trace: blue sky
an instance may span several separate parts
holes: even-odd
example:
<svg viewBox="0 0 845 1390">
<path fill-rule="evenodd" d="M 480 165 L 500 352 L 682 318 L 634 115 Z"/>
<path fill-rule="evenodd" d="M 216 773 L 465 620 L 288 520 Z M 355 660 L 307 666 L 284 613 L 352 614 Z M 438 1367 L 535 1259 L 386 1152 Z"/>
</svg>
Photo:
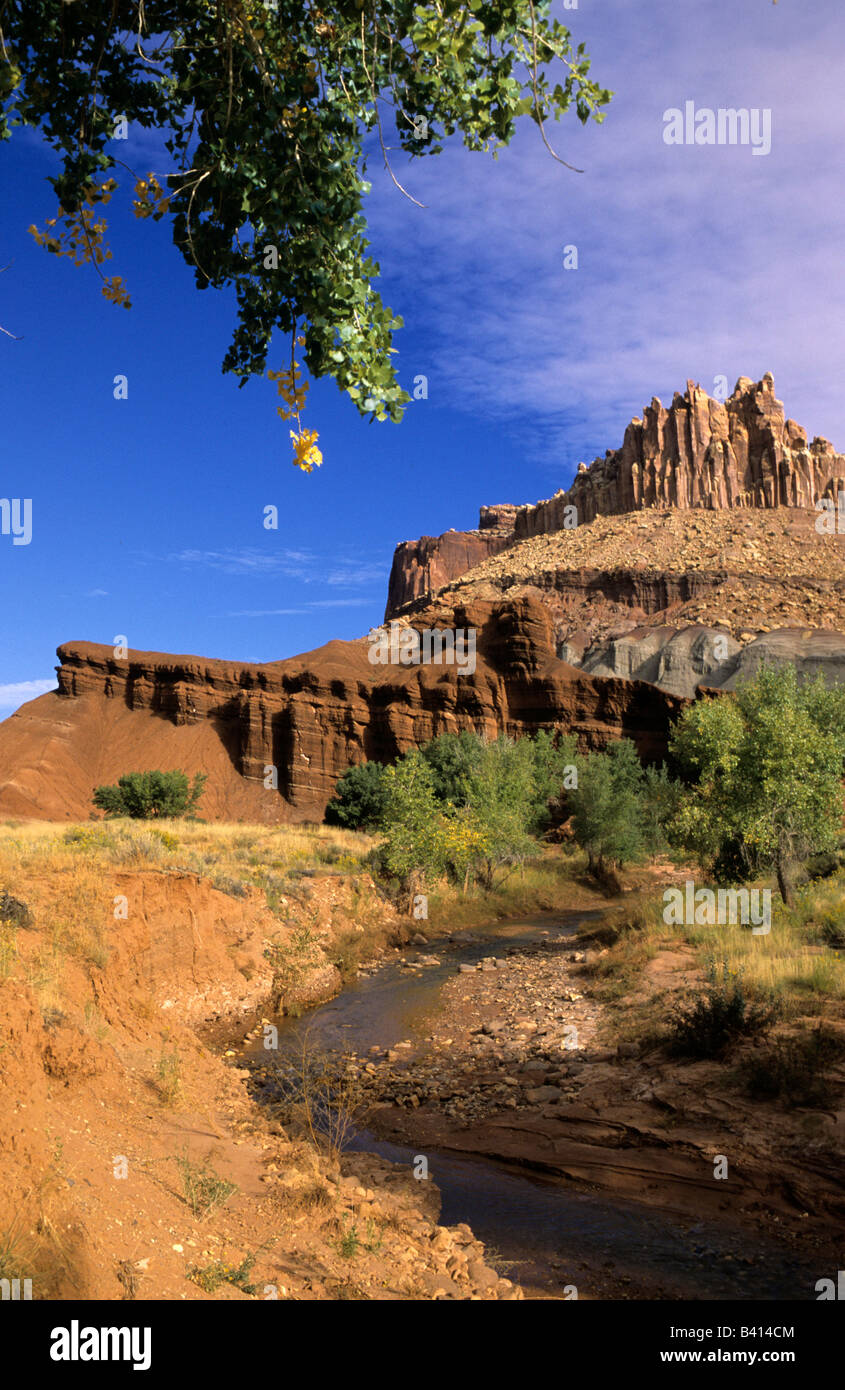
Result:
<svg viewBox="0 0 845 1390">
<path fill-rule="evenodd" d="M 125 633 L 131 647 L 253 661 L 273 660 L 365 632 L 382 617 L 392 550 L 398 540 L 476 525 L 479 504 L 533 501 L 569 484 L 577 465 L 620 443 L 626 423 L 656 394 L 666 402 L 691 376 L 711 390 L 716 377 L 772 373 L 788 414 L 845 450 L 843 307 L 845 16 L 840 0 L 709 0 L 580 0 L 576 10 L 556 9 L 593 55 L 593 76 L 616 93 L 603 126 L 583 129 L 573 117 L 549 128 L 552 145 L 586 172 L 575 175 L 552 160 L 531 124 L 497 160 L 455 146 L 438 158 L 397 164 L 396 173 L 425 209 L 402 198 L 373 156 L 368 214 L 384 299 L 406 322 L 396 341 L 401 383 L 428 376 L 429 399 L 410 404 L 402 425 L 367 424 L 330 381 L 312 387 L 306 420 L 319 429 L 325 464 L 309 477 L 294 469 L 271 383 L 252 382 L 243 390 L 219 371 L 233 322 L 229 295 L 198 292 L 163 223 L 140 223 L 109 205 L 114 273 L 123 274 L 133 297 L 131 312 L 106 304 L 94 274 L 39 251 L 25 229 L 54 214 L 53 156 L 29 132 L 0 147 L 0 266 L 0 322 L 23 340 L 0 339 L 3 423 L 1 496 L 33 499 L 33 539 L 24 547 L 0 535 L 0 717 L 52 684 L 56 644 L 75 638 L 108 643 Z M 666 146 L 663 111 L 691 100 L 699 107 L 771 108 L 772 151 L 760 158 L 747 147 Z M 154 166 L 145 134 L 133 129 L 121 155 L 143 172 Z M 261 525 L 267 504 L 279 506 L 279 531 Z M 563 270 L 563 247 L 578 246 L 578 270 Z M 113 400 L 113 378 L 128 376 L 128 400 Z"/>
</svg>

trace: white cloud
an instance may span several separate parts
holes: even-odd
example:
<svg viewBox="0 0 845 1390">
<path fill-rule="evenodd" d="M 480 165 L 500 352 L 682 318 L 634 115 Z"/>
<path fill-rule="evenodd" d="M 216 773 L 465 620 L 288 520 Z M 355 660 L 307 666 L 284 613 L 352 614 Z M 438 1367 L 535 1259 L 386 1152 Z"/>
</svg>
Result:
<svg viewBox="0 0 845 1390">
<path fill-rule="evenodd" d="M 57 688 L 56 678 L 45 680 L 32 680 L 13 683 L 0 684 L 0 712 L 11 713 L 21 705 L 34 698 Z"/>
<path fill-rule="evenodd" d="M 845 229 L 845 203 L 837 196 L 836 172 L 841 162 L 841 84 L 845 77 L 841 17 L 832 6 L 809 25 L 772 7 L 752 17 L 721 0 L 692 11 L 673 0 L 656 0 L 643 27 L 641 7 L 618 3 L 570 22 L 593 56 L 593 75 L 617 91 L 603 126 L 582 128 L 570 118 L 548 128 L 552 146 L 586 172 L 574 175 L 552 160 L 529 125 L 497 161 L 453 147 L 436 159 L 396 165 L 396 175 L 427 208 L 415 208 L 375 171 L 368 205 L 373 251 L 381 263 L 389 302 L 401 309 L 413 336 L 398 334 L 400 377 L 406 387 L 416 371 L 429 375 L 429 402 L 508 425 L 560 486 L 569 482 L 576 465 L 621 444 L 625 425 L 656 393 L 667 403 L 690 376 L 712 391 L 716 375 L 760 377 L 770 369 L 788 415 L 845 450 L 843 319 L 845 286 L 839 270 Z M 773 151 L 760 159 L 746 147 L 669 147 L 663 143 L 663 111 L 689 99 L 701 106 L 769 107 L 772 111 Z M 578 246 L 579 269 L 564 271 L 561 252 L 568 243 Z"/>
</svg>

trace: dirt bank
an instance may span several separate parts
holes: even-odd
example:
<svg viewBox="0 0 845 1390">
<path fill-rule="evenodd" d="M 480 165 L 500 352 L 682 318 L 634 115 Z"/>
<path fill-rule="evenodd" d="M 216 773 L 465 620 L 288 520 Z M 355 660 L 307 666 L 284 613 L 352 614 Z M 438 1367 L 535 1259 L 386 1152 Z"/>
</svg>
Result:
<svg viewBox="0 0 845 1390">
<path fill-rule="evenodd" d="M 485 1262 L 483 1248 L 468 1229 L 439 1226 L 439 1195 L 434 1185 L 369 1154 L 335 1157 L 275 1124 L 248 1096 L 244 1072 L 209 1050 L 198 1033 L 223 1021 L 230 1030 L 270 1001 L 274 979 L 264 951 L 306 929 L 316 943 L 299 978 L 299 1000 L 324 999 L 340 987 L 340 973 L 330 958 L 350 933 L 390 929 L 389 914 L 370 891 L 361 921 L 362 886 L 334 875 L 311 878 L 306 905 L 292 901 L 282 924 L 256 893 L 232 897 L 190 873 L 60 862 L 46 853 L 27 852 L 17 858 L 0 925 L 0 1150 L 4 1178 L 0 1204 L 0 1278 L 31 1279 L 32 1298 L 56 1299 L 303 1299 L 520 1298 L 522 1292 Z"/>
</svg>

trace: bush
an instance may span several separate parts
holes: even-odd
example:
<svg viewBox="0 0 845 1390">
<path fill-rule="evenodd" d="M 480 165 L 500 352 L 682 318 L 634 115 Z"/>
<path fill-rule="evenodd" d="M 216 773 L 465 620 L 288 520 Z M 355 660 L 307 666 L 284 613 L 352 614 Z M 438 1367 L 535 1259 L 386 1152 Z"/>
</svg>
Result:
<svg viewBox="0 0 845 1390">
<path fill-rule="evenodd" d="M 760 1003 L 749 1001 L 740 975 L 732 975 L 725 961 L 720 975 L 713 963 L 709 968 L 706 992 L 689 1003 L 678 1007 L 670 1020 L 669 1050 L 675 1055 L 701 1059 L 722 1057 L 739 1038 L 766 1033 L 776 1019 L 774 1003 Z"/>
<path fill-rule="evenodd" d="M 380 824 L 387 800 L 387 786 L 385 780 L 385 769 L 379 762 L 364 762 L 347 769 L 336 784 L 335 797 L 326 805 L 325 822 L 351 829 L 374 829 Z"/>
<path fill-rule="evenodd" d="M 250 1278 L 257 1255 L 253 1252 L 248 1254 L 239 1265 L 214 1260 L 205 1266 L 189 1265 L 185 1276 L 207 1293 L 215 1293 L 223 1283 L 231 1284 L 249 1295 L 256 1295 L 259 1291 L 258 1286 L 252 1282 Z"/>
<path fill-rule="evenodd" d="M 311 973 L 325 962 L 325 957 L 321 949 L 319 940 L 309 925 L 303 924 L 292 930 L 286 938 L 276 938 L 265 947 L 263 954 L 270 964 L 274 974 L 274 996 L 277 1010 L 295 1016 L 302 1010 L 296 997 Z"/>
<path fill-rule="evenodd" d="M 197 773 L 190 785 L 186 773 L 177 770 L 171 772 L 151 771 L 126 774 L 120 778 L 117 785 L 102 785 L 96 788 L 93 795 L 94 804 L 109 816 L 125 816 L 138 819 L 161 817 L 180 817 L 194 812 L 202 793 L 207 774 Z"/>
<path fill-rule="evenodd" d="M 845 1055 L 845 1042 L 840 1035 L 821 1024 L 811 1031 L 778 1041 L 765 1053 L 751 1056 L 744 1064 L 742 1070 L 748 1094 L 756 1099 L 781 1099 L 789 1106 L 829 1107 L 836 1100 L 836 1090 L 824 1071 Z"/>
<path fill-rule="evenodd" d="M 244 898 L 248 896 L 250 885 L 246 882 L 221 872 L 211 876 L 211 886 L 218 891 L 236 898 Z"/>
<path fill-rule="evenodd" d="M 803 867 L 808 879 L 813 882 L 829 878 L 836 874 L 841 866 L 840 856 L 834 852 L 830 851 L 814 855 L 805 861 Z"/>
<path fill-rule="evenodd" d="M 114 864 L 129 865 L 149 862 L 156 863 L 164 862 L 178 846 L 178 839 L 167 832 L 152 828 L 132 831 L 122 828 L 116 832 L 113 839 L 109 837 L 103 842 L 109 858 Z"/>
<path fill-rule="evenodd" d="M 33 923 L 33 916 L 27 905 L 4 890 L 0 894 L 0 922 L 25 929 L 31 927 Z"/>
<path fill-rule="evenodd" d="M 818 935 L 822 942 L 830 947 L 837 948 L 845 947 L 845 903 L 824 913 L 819 921 Z"/>
<path fill-rule="evenodd" d="M 193 1162 L 186 1153 L 177 1157 L 176 1161 L 181 1177 L 184 1198 L 196 1218 L 201 1220 L 215 1209 L 223 1205 L 237 1189 L 235 1184 L 217 1174 L 207 1160 L 201 1163 Z"/>
<path fill-rule="evenodd" d="M 66 829 L 62 836 L 63 843 L 82 850 L 93 849 L 110 849 L 114 843 L 111 833 L 104 828 L 94 825 L 86 826 L 73 826 Z"/>
</svg>

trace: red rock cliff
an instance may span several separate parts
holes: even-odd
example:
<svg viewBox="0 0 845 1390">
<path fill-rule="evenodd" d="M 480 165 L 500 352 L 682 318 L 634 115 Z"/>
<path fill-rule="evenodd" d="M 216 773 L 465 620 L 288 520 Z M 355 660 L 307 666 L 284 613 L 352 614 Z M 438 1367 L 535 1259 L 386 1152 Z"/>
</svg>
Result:
<svg viewBox="0 0 845 1390">
<path fill-rule="evenodd" d="M 740 377 L 731 397 L 721 403 L 689 380 L 684 394 L 676 393 L 668 410 L 656 397 L 627 428 L 622 447 L 580 468 L 570 489 L 536 505 L 519 508 L 513 533 L 517 539 L 562 529 L 566 507 L 575 505 L 579 525 L 600 515 L 612 515 L 653 507 L 726 509 L 740 507 L 774 508 L 778 506 L 812 508 L 816 500 L 845 488 L 845 459 L 826 439 L 816 438 L 809 444 L 806 433 L 795 421 L 785 418 L 783 404 L 775 396 L 773 377 L 768 372 L 759 383 Z"/>
<path fill-rule="evenodd" d="M 425 536 L 413 541 L 400 542 L 395 549 L 389 581 L 385 621 L 389 621 L 403 606 L 432 592 L 465 573 L 491 555 L 497 554 L 511 542 L 517 507 L 512 505 L 482 507 L 478 529 L 470 531 L 449 531 L 438 537 Z"/>
<path fill-rule="evenodd" d="M 110 647 L 72 642 L 59 647 L 59 691 L 29 703 L 0 726 L 0 812 L 58 819 L 88 817 L 93 787 L 135 770 L 178 768 L 209 773 L 201 813 L 212 818 L 288 821 L 319 820 L 343 770 L 364 759 L 390 760 L 442 732 L 475 729 L 488 735 L 525 733 L 552 727 L 575 731 L 584 747 L 600 747 L 609 739 L 630 735 L 647 759 L 664 755 L 669 723 L 684 703 L 641 682 L 590 677 L 556 658 L 551 617 L 541 601 L 522 599 L 458 607 L 449 615 L 453 626 L 477 630 L 476 670 L 462 675 L 451 665 L 406 666 L 370 664 L 368 641 L 336 642 L 302 656 L 260 667 L 138 651 L 118 661 Z M 268 768 L 276 767 L 277 788 L 264 786 Z M 413 625 L 429 627 L 423 613 Z"/>
<path fill-rule="evenodd" d="M 785 418 L 783 404 L 776 397 L 770 372 L 757 383 L 740 377 L 732 395 L 722 403 L 689 380 L 684 394 L 676 393 L 671 406 L 666 409 L 656 397 L 627 427 L 622 446 L 589 465 L 581 464 L 571 487 L 549 499 L 521 507 L 482 508 L 481 530 L 413 541 L 397 546 L 389 587 L 387 617 L 394 616 L 402 607 L 437 590 L 493 554 L 523 539 L 562 530 L 565 525 L 588 523 L 600 515 L 617 515 L 654 507 L 715 510 L 739 508 L 812 508 L 817 500 L 845 489 L 845 458 L 823 437 L 808 442 L 806 433 L 794 420 Z"/>
</svg>

